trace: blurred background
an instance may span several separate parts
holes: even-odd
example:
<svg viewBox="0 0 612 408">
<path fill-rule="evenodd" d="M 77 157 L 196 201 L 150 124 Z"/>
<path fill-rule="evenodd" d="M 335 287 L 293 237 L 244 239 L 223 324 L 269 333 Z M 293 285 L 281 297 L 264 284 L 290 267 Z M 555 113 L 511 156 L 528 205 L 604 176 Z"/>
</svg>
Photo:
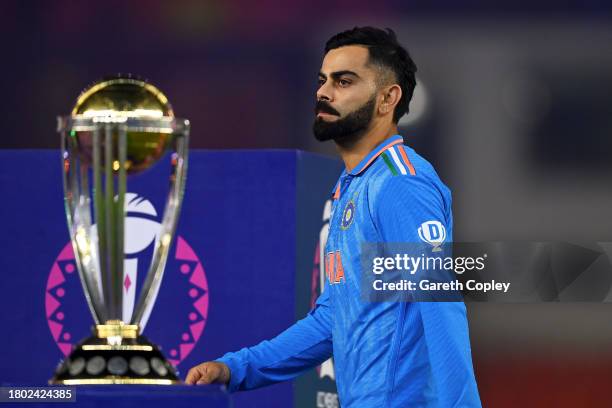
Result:
<svg viewBox="0 0 612 408">
<path fill-rule="evenodd" d="M 59 148 L 59 138 L 55 131 L 55 115 L 68 114 L 79 92 L 94 80 L 112 73 L 134 73 L 149 79 L 168 95 L 177 115 L 192 120 L 192 148 L 287 148 L 334 154 L 333 144 L 318 144 L 311 135 L 316 80 L 325 41 L 333 34 L 359 24 L 393 28 L 418 65 L 418 84 L 410 113 L 399 123 L 406 142 L 430 160 L 454 193 L 455 241 L 517 240 L 612 241 L 612 3 L 600 1 L 565 2 L 549 1 L 384 1 L 294 1 L 266 0 L 108 1 L 86 2 L 60 0 L 51 2 L 3 1 L 0 6 L 4 127 L 0 148 Z M 499 407 L 610 407 L 609 385 L 612 371 L 612 305 L 589 303 L 540 304 L 469 304 L 469 310 L 475 369 L 484 406 Z"/>
</svg>

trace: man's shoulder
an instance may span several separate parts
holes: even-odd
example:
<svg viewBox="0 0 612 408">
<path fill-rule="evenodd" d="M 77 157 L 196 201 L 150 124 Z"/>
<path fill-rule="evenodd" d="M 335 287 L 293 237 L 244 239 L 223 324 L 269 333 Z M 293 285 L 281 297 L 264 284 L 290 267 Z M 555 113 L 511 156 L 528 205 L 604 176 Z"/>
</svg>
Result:
<svg viewBox="0 0 612 408">
<path fill-rule="evenodd" d="M 450 198 L 450 190 L 441 180 L 433 166 L 429 161 L 419 154 L 413 149 L 405 145 L 396 145 L 384 152 L 374 165 L 372 173 L 368 180 L 368 189 L 370 196 L 375 196 L 383 193 L 387 195 L 391 194 L 398 189 L 404 190 L 407 189 L 416 194 L 432 192 Z"/>
<path fill-rule="evenodd" d="M 452 234 L 452 197 L 449 189 L 440 179 L 433 166 L 424 158 L 409 147 L 398 145 L 395 150 L 396 156 L 399 152 L 404 153 L 408 161 L 400 162 L 406 171 L 402 171 L 390 150 L 386 151 L 387 161 L 383 155 L 377 163 L 368 181 L 367 192 L 367 201 L 372 218 L 376 224 L 384 239 L 390 242 L 394 240 L 409 242 L 419 242 L 417 233 L 419 226 L 431 221 L 440 221 L 448 231 L 449 238 Z M 389 164 L 396 166 L 392 172 Z"/>
</svg>

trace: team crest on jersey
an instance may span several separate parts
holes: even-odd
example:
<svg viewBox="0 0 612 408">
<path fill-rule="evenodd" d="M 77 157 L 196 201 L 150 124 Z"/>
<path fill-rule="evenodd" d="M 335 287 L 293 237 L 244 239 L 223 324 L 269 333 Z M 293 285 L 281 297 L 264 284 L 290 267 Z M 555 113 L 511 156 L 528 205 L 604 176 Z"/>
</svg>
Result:
<svg viewBox="0 0 612 408">
<path fill-rule="evenodd" d="M 353 221 L 355 212 L 355 205 L 353 200 L 349 200 L 349 201 L 345 207 L 342 216 L 341 225 L 341 229 L 345 230 L 349 228 Z"/>
<path fill-rule="evenodd" d="M 418 229 L 418 234 L 420 238 L 423 242 L 427 243 L 433 247 L 432 252 L 440 252 L 442 249 L 439 247 L 446 241 L 446 231 L 444 226 L 441 222 L 437 221 L 428 221 L 420 225 Z"/>
</svg>

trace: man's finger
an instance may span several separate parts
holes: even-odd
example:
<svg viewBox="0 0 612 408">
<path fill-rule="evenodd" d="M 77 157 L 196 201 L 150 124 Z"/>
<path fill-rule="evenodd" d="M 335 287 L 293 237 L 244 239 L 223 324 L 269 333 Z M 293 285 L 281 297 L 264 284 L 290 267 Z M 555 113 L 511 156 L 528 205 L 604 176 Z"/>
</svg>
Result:
<svg viewBox="0 0 612 408">
<path fill-rule="evenodd" d="M 197 384 L 211 384 L 216 378 L 213 367 L 210 366 L 212 365 L 207 364 L 200 368 L 201 377 L 198 379 Z"/>
<path fill-rule="evenodd" d="M 188 384 L 192 385 L 197 383 L 201 376 L 199 370 L 198 371 L 197 367 L 194 367 L 189 370 L 189 371 L 185 381 L 187 385 Z"/>
</svg>

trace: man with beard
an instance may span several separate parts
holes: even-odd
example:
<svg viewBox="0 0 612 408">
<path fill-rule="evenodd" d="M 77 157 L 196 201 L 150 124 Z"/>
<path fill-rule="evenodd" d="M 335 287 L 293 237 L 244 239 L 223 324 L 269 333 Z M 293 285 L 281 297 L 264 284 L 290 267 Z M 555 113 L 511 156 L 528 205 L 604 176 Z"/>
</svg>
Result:
<svg viewBox="0 0 612 408">
<path fill-rule="evenodd" d="M 416 67 L 408 53 L 397 41 L 393 31 L 362 27 L 339 33 L 327 42 L 319 79 L 313 133 L 319 141 L 333 140 L 346 167 L 333 190 L 333 202 L 325 263 L 328 284 L 310 314 L 273 339 L 226 355 L 216 361 L 203 363 L 191 369 L 185 381 L 189 384 L 224 383 L 231 391 L 251 389 L 291 379 L 331 357 L 333 351 L 339 400 L 342 407 L 481 407 L 472 365 L 465 306 L 460 302 L 368 302 L 360 294 L 361 277 L 364 273 L 359 262 L 363 242 L 396 242 L 413 243 L 438 240 L 452 241 L 451 193 L 440 180 L 432 166 L 412 149 L 404 145 L 402 136 L 397 134 L 397 122 L 406 113 L 415 85 Z"/>
</svg>

